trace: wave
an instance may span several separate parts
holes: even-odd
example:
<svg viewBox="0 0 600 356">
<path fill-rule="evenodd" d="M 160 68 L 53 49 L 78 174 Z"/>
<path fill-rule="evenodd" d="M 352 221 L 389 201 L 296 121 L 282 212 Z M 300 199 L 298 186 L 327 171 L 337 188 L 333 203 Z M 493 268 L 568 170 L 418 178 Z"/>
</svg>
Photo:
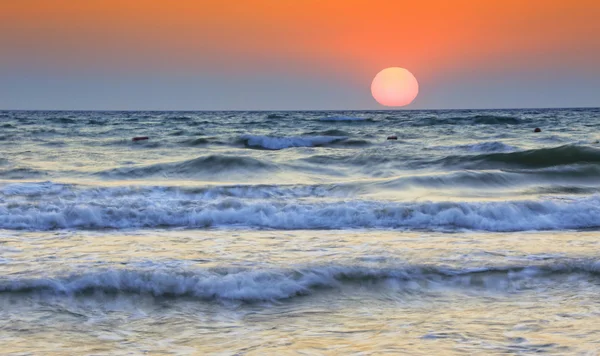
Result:
<svg viewBox="0 0 600 356">
<path fill-rule="evenodd" d="M 439 150 L 464 150 L 470 152 L 505 152 L 514 151 L 518 149 L 513 146 L 508 145 L 498 141 L 490 141 L 486 142 L 482 142 L 471 144 L 460 145 L 452 146 L 436 146 L 432 149 Z"/>
<path fill-rule="evenodd" d="M 190 121 L 194 120 L 194 118 L 189 116 L 167 116 L 166 119 L 174 121 Z"/>
<path fill-rule="evenodd" d="M 310 131 L 303 134 L 306 136 L 336 136 L 345 137 L 350 136 L 349 132 L 337 129 L 328 129 L 330 130 L 318 131 Z"/>
<path fill-rule="evenodd" d="M 220 140 L 216 137 L 213 136 L 209 137 L 199 137 L 183 141 L 181 143 L 188 146 L 198 146 L 217 145 L 224 145 L 227 143 L 225 142 Z"/>
<path fill-rule="evenodd" d="M 513 125 L 522 123 L 522 121 L 518 118 L 510 116 L 483 115 L 477 115 L 472 117 L 473 123 L 478 124 L 496 125 L 505 124 L 511 124 Z"/>
<path fill-rule="evenodd" d="M 448 188 L 452 189 L 457 187 L 472 188 L 481 188 L 508 187 L 513 185 L 524 184 L 537 180 L 541 177 L 534 177 L 530 180 L 527 180 L 519 174 L 499 171 L 487 172 L 463 171 L 441 174 L 406 176 L 391 179 L 381 182 L 376 183 L 375 186 L 386 189 L 401 189 L 409 186 L 413 186 L 431 188 Z"/>
<path fill-rule="evenodd" d="M 491 115 L 476 115 L 474 116 L 443 117 L 432 117 L 421 120 L 417 122 L 418 126 L 447 125 L 463 125 L 467 124 L 488 125 L 517 125 L 523 123 L 523 120 L 513 116 Z"/>
<path fill-rule="evenodd" d="M 280 114 L 272 113 L 266 116 L 267 119 L 282 119 L 287 117 L 288 116 L 284 114 Z"/>
<path fill-rule="evenodd" d="M 370 141 L 361 139 L 346 139 L 348 140 L 341 141 L 339 146 L 346 147 L 363 147 L 370 146 L 373 144 Z"/>
<path fill-rule="evenodd" d="M 579 186 L 567 185 L 553 185 L 546 187 L 539 187 L 531 189 L 525 193 L 532 194 L 539 194 L 550 195 L 548 194 L 557 195 L 566 195 L 564 194 L 573 195 L 585 195 L 600 194 L 600 187 Z"/>
<path fill-rule="evenodd" d="M 73 119 L 74 118 L 59 117 L 57 118 L 49 118 L 50 121 L 53 121 L 57 123 L 66 124 L 72 124 L 77 123 L 77 120 Z"/>
<path fill-rule="evenodd" d="M 277 150 L 295 147 L 314 147 L 325 146 L 334 143 L 346 140 L 348 137 L 336 136 L 316 136 L 294 137 L 274 137 L 250 135 L 244 135 L 239 138 L 247 147 L 254 148 L 259 148 L 273 150 Z"/>
<path fill-rule="evenodd" d="M 6 196 L 16 196 L 31 197 L 54 194 L 54 195 L 67 192 L 67 195 L 72 195 L 76 193 L 73 191 L 67 191 L 70 187 L 74 187 L 73 185 L 52 183 L 54 182 L 49 181 L 44 182 L 35 182 L 17 183 L 7 184 L 1 187 L 0 188 L 0 194 Z"/>
<path fill-rule="evenodd" d="M 364 168 L 373 167 L 371 166 L 393 162 L 401 162 L 411 159 L 411 157 L 391 154 L 387 154 L 388 152 L 376 150 L 363 150 L 355 153 L 345 154 L 334 153 L 314 155 L 298 159 L 300 161 L 320 165 L 349 165 Z"/>
<path fill-rule="evenodd" d="M 373 121 L 370 119 L 357 117 L 343 116 L 331 116 L 327 117 L 324 117 L 319 119 L 319 121 L 331 122 L 344 121 Z"/>
<path fill-rule="evenodd" d="M 600 228 L 600 196 L 573 198 L 491 202 L 388 202 L 361 200 L 323 201 L 309 201 L 269 196 L 252 200 L 236 197 L 209 199 L 193 194 L 177 192 L 158 192 L 151 194 L 141 190 L 123 194 L 118 193 L 110 194 L 81 193 L 70 195 L 61 195 L 61 200 L 50 194 L 44 194 L 36 201 L 5 195 L 0 201 L 0 228 L 38 230 L 69 229 L 138 228 L 161 228 L 165 227 L 202 228 L 213 227 L 228 228 L 277 229 L 299 230 L 306 229 L 360 229 L 364 228 L 385 229 L 454 231 L 459 230 L 504 231 L 595 229 Z M 325 196 L 329 196 L 328 191 L 322 191 Z"/>
<path fill-rule="evenodd" d="M 571 145 L 558 146 L 560 147 L 535 149 L 530 150 L 506 153 L 494 153 L 470 156 L 448 156 L 437 162 L 447 166 L 461 166 L 464 168 L 488 169 L 493 168 L 545 168 L 564 165 L 583 164 L 596 164 L 600 163 L 600 149 L 587 146 Z"/>
<path fill-rule="evenodd" d="M 207 145 L 212 142 L 211 141 L 210 139 L 202 137 L 198 138 L 197 138 L 185 141 L 186 144 L 190 146 L 203 146 Z"/>
<path fill-rule="evenodd" d="M 106 125 L 108 124 L 108 120 L 106 119 L 89 119 L 89 122 L 88 120 L 87 125 Z"/>
<path fill-rule="evenodd" d="M 502 188 L 535 186 L 534 190 L 542 194 L 583 194 L 583 192 L 594 193 L 600 189 L 597 178 L 600 174 L 600 167 L 592 166 L 560 166 L 555 169 L 509 170 L 471 171 L 466 170 L 444 173 L 403 176 L 374 183 L 374 187 L 386 189 L 403 189 L 409 187 L 420 187 L 446 189 L 465 188 L 469 189 L 492 188 Z M 530 189 L 527 194 L 532 194 Z"/>
<path fill-rule="evenodd" d="M 254 158 L 248 157 L 220 155 L 210 155 L 184 161 L 167 163 L 162 163 L 138 167 L 126 167 L 116 168 L 98 172 L 97 175 L 107 178 L 116 178 L 120 179 L 133 178 L 143 178 L 161 176 L 177 176 L 190 177 L 204 175 L 211 175 L 225 173 L 233 173 L 252 174 L 276 170 L 278 166 Z"/>
<path fill-rule="evenodd" d="M 157 297 L 190 297 L 205 300 L 229 300 L 249 302 L 281 300 L 310 295 L 319 290 L 348 288 L 368 284 L 370 291 L 375 293 L 382 288 L 392 288 L 396 290 L 408 290 L 444 287 L 458 289 L 508 290 L 515 291 L 534 288 L 538 285 L 564 283 L 562 277 L 571 280 L 577 276 L 587 279 L 591 276 L 597 278 L 600 273 L 600 263 L 596 261 L 579 261 L 567 260 L 535 265 L 493 266 L 456 269 L 422 265 L 381 268 L 362 266 L 329 265 L 303 267 L 291 269 L 279 268 L 248 269 L 238 268 L 220 268 L 177 271 L 166 269 L 147 270 L 107 269 L 92 272 L 51 277 L 25 278 L 12 276 L 0 278 L 0 293 L 43 293 L 62 296 L 87 295 L 98 297 L 97 292 L 150 295 Z"/>
<path fill-rule="evenodd" d="M 349 184 L 284 185 L 272 185 L 266 184 L 248 185 L 240 184 L 213 186 L 187 187 L 167 186 L 114 186 L 103 187 L 56 183 L 49 181 L 44 182 L 30 182 L 6 184 L 0 188 L 0 196 L 12 197 L 17 196 L 30 198 L 35 197 L 42 197 L 49 200 L 54 199 L 75 199 L 79 201 L 101 201 L 105 199 L 110 199 L 127 197 L 134 199 L 141 197 L 159 201 L 168 201 L 174 198 L 192 201 L 203 201 L 231 197 L 247 199 L 282 199 L 316 197 L 346 197 L 361 187 L 357 185 Z"/>
<path fill-rule="evenodd" d="M 48 172 L 31 168 L 19 167 L 21 168 L 0 169 L 0 178 L 9 179 L 25 179 L 38 178 L 43 176 L 48 175 Z"/>
</svg>

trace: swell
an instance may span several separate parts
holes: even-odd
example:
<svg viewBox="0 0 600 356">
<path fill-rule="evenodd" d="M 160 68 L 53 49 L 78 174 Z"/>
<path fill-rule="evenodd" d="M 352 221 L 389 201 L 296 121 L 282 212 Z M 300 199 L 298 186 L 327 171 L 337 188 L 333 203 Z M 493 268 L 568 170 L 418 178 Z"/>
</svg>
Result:
<svg viewBox="0 0 600 356">
<path fill-rule="evenodd" d="M 295 147 L 318 147 L 331 145 L 348 139 L 348 137 L 340 136 L 307 136 L 285 137 L 277 137 L 253 135 L 244 135 L 240 137 L 241 142 L 248 148 L 256 148 L 272 150 L 277 150 Z"/>
<path fill-rule="evenodd" d="M 189 177 L 227 173 L 236 173 L 249 174 L 273 171 L 277 169 L 277 165 L 249 157 L 238 156 L 218 155 L 214 154 L 183 161 L 167 163 L 162 163 L 138 167 L 124 167 L 111 169 L 99 172 L 96 174 L 104 178 L 116 178 L 120 179 L 133 178 L 143 178 L 161 176 L 172 176 Z"/>
<path fill-rule="evenodd" d="M 436 150 L 463 150 L 469 152 L 501 152 L 516 151 L 517 149 L 516 147 L 508 145 L 498 141 L 489 141 L 485 142 L 480 142 L 472 144 L 468 144 L 452 146 L 437 146 L 430 148 Z"/>
<path fill-rule="evenodd" d="M 319 119 L 319 121 L 326 122 L 351 123 L 370 122 L 374 122 L 374 120 L 370 118 L 365 118 L 349 116 L 326 116 L 328 117 L 323 117 Z"/>
<path fill-rule="evenodd" d="M 352 135 L 347 131 L 342 130 L 338 129 L 327 129 L 329 130 L 319 131 L 309 131 L 304 133 L 305 136 L 338 136 L 342 137 L 349 136 Z"/>
<path fill-rule="evenodd" d="M 471 116 L 443 117 L 429 117 L 415 122 L 417 126 L 453 125 L 466 125 L 470 124 L 487 125 L 517 125 L 523 123 L 524 121 L 514 116 L 492 115 L 475 115 Z"/>
<path fill-rule="evenodd" d="M 11 167 L 13 168 L 0 169 L 0 178 L 7 179 L 26 179 L 39 178 L 48 175 L 49 172 L 32 168 L 26 167 Z M 8 161 L 4 163 L 0 161 L 0 166 L 9 165 Z"/>
<path fill-rule="evenodd" d="M 567 165 L 582 164 L 593 164 L 595 165 L 600 163 L 600 149 L 587 146 L 573 145 L 558 146 L 560 147 L 535 149 L 530 150 L 506 153 L 492 153 L 476 155 L 471 155 L 449 156 L 435 162 L 444 166 L 468 168 L 469 169 L 487 169 L 510 168 L 544 168 Z"/>
<path fill-rule="evenodd" d="M 408 186 L 444 188 L 451 189 L 456 187 L 477 188 L 491 188 L 500 187 L 505 188 L 535 185 L 542 191 L 547 189 L 556 193 L 568 193 L 585 190 L 594 191 L 600 187 L 597 178 L 600 174 L 600 167 L 586 165 L 584 166 L 575 165 L 562 167 L 556 169 L 522 170 L 515 169 L 511 170 L 465 171 L 452 172 L 440 174 L 416 175 L 389 179 L 375 184 L 381 188 L 403 188 Z"/>
<path fill-rule="evenodd" d="M 585 261 L 567 260 L 535 265 L 494 266 L 454 269 L 423 265 L 377 268 L 363 266 L 327 265 L 302 267 L 293 269 L 277 268 L 256 269 L 222 268 L 187 270 L 158 269 L 152 270 L 107 269 L 61 276 L 30 278 L 14 276 L 0 277 L 0 293 L 41 293 L 66 296 L 83 295 L 98 296 L 97 292 L 152 295 L 158 297 L 189 297 L 205 300 L 232 300 L 249 302 L 282 300 L 312 294 L 319 290 L 327 289 L 356 288 L 368 284 L 371 292 L 376 293 L 383 288 L 404 289 L 409 290 L 445 287 L 460 290 L 477 289 L 497 291 L 516 291 L 534 288 L 538 285 L 561 285 L 563 275 L 569 280 L 579 277 L 583 279 L 597 278 L 600 273 L 600 264 L 596 261 Z"/>
</svg>

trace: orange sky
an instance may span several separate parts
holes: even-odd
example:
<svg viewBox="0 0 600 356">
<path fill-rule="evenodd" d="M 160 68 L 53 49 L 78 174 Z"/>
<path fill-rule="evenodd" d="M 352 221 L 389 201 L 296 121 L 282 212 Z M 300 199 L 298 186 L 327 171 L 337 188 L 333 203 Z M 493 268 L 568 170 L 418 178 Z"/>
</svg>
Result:
<svg viewBox="0 0 600 356">
<path fill-rule="evenodd" d="M 328 73 L 362 83 L 386 66 L 401 66 L 410 69 L 420 80 L 433 81 L 455 72 L 526 70 L 575 68 L 579 70 L 594 70 L 600 61 L 600 1 L 592 0 L 338 0 L 0 0 L 0 69 L 29 68 L 48 70 L 127 72 L 159 72 L 183 74 L 205 71 L 220 71 L 236 75 L 244 75 L 250 72 L 275 70 L 300 74 Z"/>
</svg>

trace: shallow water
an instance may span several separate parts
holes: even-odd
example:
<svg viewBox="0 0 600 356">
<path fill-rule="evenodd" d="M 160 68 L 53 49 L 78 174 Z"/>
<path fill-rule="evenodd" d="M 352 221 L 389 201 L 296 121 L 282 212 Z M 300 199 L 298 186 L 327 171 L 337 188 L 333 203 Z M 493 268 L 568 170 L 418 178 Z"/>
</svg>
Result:
<svg viewBox="0 0 600 356">
<path fill-rule="evenodd" d="M 6 354 L 344 354 L 596 354 L 600 347 L 600 317 L 599 203 L 600 148 L 596 144 L 599 109 L 558 110 L 226 113 L 94 112 L 0 112 L 0 341 Z M 148 141 L 131 142 L 133 136 L 150 136 Z M 398 135 L 398 141 L 386 141 L 387 135 Z"/>
</svg>

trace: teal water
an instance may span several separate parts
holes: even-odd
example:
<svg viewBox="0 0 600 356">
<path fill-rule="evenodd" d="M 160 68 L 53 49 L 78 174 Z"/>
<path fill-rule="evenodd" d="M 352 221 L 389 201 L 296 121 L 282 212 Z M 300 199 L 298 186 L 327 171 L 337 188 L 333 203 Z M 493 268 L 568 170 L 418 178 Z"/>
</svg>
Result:
<svg viewBox="0 0 600 356">
<path fill-rule="evenodd" d="M 600 160 L 599 109 L 542 109 L 538 110 L 323 112 L 0 112 L 0 340 L 6 354 L 386 354 L 593 354 L 599 349 L 600 329 L 595 322 L 600 313 L 599 293 Z M 149 140 L 131 140 L 146 135 Z"/>
</svg>

